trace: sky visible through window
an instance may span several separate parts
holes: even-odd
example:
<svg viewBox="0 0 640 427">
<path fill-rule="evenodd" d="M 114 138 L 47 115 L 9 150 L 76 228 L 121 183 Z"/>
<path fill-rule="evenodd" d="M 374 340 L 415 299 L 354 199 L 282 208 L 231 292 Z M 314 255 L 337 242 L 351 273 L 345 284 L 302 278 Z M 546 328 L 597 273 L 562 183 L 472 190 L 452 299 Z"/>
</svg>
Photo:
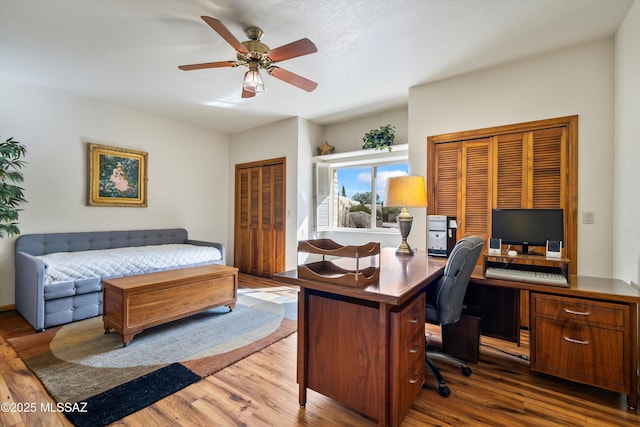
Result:
<svg viewBox="0 0 640 427">
<path fill-rule="evenodd" d="M 347 198 L 352 198 L 355 194 L 369 192 L 371 191 L 372 170 L 371 166 L 362 166 L 360 167 L 355 167 L 341 168 L 337 170 L 338 178 L 338 189 L 341 196 L 343 187 Z M 376 192 L 379 197 L 379 200 L 384 201 L 386 189 L 386 184 L 387 178 L 395 176 L 401 176 L 408 175 L 408 164 L 395 164 L 391 165 L 377 166 L 377 173 Z"/>
</svg>

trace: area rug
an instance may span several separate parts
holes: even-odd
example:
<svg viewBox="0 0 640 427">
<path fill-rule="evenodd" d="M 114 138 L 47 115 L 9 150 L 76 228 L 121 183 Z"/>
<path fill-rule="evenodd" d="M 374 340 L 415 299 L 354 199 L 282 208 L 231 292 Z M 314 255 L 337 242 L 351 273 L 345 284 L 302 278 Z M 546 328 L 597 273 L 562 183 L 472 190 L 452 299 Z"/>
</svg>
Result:
<svg viewBox="0 0 640 427">
<path fill-rule="evenodd" d="M 239 289 L 237 306 L 231 313 L 227 307 L 216 308 L 190 317 L 146 330 L 139 334 L 124 348 L 117 332 L 105 334 L 101 317 L 76 322 L 32 335 L 10 339 L 10 343 L 27 366 L 39 379 L 71 421 L 78 426 L 106 425 L 147 406 L 291 334 L 296 331 L 297 291 L 284 287 L 253 290 Z"/>
</svg>

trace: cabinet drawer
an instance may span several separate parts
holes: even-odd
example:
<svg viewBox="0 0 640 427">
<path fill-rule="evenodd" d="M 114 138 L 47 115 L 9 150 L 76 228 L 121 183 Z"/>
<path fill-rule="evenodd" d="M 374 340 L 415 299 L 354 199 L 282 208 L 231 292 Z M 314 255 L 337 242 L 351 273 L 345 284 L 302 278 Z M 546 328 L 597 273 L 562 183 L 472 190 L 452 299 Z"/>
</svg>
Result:
<svg viewBox="0 0 640 427">
<path fill-rule="evenodd" d="M 625 319 L 627 315 L 628 309 L 627 305 L 588 300 L 579 298 L 562 297 L 551 295 L 531 293 L 532 305 L 532 316 L 541 316 L 552 319 L 567 321 L 580 324 L 617 329 L 623 329 L 625 325 Z"/>
<path fill-rule="evenodd" d="M 421 296 L 414 299 L 410 304 L 400 311 L 394 314 L 398 319 L 398 326 L 400 329 L 401 339 L 408 339 L 414 335 L 418 331 L 422 331 L 424 335 L 426 308 L 426 304 L 424 295 Z"/>
<path fill-rule="evenodd" d="M 392 425 L 398 425 L 405 415 L 420 390 L 424 380 L 425 367 L 424 363 L 425 351 L 425 315 L 426 309 L 424 292 L 399 311 L 390 312 L 390 321 L 391 337 L 389 361 L 390 375 L 390 410 Z"/>
<path fill-rule="evenodd" d="M 625 349 L 623 331 L 596 327 L 578 323 L 534 317 L 534 330 L 539 331 L 534 338 L 535 342 L 531 356 L 531 369 L 537 371 L 559 376 L 568 379 L 600 387 L 619 392 L 628 392 L 629 388 L 628 380 L 629 376 L 625 371 L 625 367 L 629 364 L 628 357 L 629 349 Z"/>
<path fill-rule="evenodd" d="M 397 416 L 400 420 L 404 418 L 422 387 L 424 381 L 425 371 L 424 358 L 414 361 L 414 364 L 410 365 L 404 375 L 401 375 L 398 392 L 399 396 L 399 404 Z"/>
</svg>

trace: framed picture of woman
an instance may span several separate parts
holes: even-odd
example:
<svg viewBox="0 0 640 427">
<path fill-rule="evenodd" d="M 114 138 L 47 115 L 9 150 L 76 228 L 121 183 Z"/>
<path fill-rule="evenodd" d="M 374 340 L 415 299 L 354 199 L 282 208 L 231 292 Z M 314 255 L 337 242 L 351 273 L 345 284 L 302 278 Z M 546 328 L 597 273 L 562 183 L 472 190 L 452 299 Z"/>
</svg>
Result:
<svg viewBox="0 0 640 427">
<path fill-rule="evenodd" d="M 147 207 L 147 162 L 148 156 L 146 152 L 110 146 L 88 143 L 89 170 L 88 193 L 88 206 L 95 206 Z"/>
</svg>

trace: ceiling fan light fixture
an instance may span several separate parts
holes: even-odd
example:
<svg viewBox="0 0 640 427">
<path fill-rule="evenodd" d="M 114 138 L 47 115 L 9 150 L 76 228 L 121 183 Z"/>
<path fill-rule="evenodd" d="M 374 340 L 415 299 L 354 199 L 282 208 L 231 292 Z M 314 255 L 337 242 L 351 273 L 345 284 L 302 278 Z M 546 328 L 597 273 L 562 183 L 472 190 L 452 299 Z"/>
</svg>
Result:
<svg viewBox="0 0 640 427">
<path fill-rule="evenodd" d="M 244 89 L 251 92 L 256 93 L 264 92 L 264 84 L 261 76 L 258 69 L 254 70 L 250 70 L 246 72 L 244 77 L 243 84 Z"/>
</svg>

